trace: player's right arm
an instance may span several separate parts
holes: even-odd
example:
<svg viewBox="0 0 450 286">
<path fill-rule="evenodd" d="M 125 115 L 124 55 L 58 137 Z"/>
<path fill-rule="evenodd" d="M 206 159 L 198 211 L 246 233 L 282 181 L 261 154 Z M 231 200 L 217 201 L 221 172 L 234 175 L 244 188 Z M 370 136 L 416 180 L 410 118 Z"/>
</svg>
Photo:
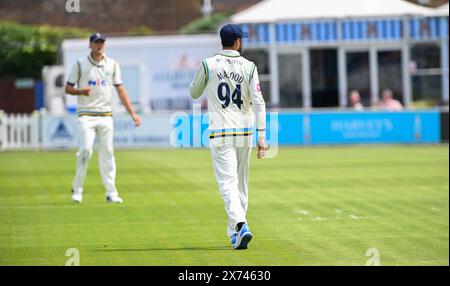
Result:
<svg viewBox="0 0 450 286">
<path fill-rule="evenodd" d="M 83 96 L 89 96 L 91 90 L 90 87 L 80 88 L 79 87 L 75 88 L 76 83 L 79 81 L 79 74 L 78 65 L 74 64 L 69 75 L 65 88 L 65 93 L 72 95 Z"/>
<path fill-rule="evenodd" d="M 207 70 L 205 66 L 205 62 L 203 61 L 195 76 L 194 80 L 191 82 L 189 88 L 191 97 L 195 99 L 201 96 L 203 93 L 205 89 L 207 82 Z"/>
<path fill-rule="evenodd" d="M 90 87 L 80 88 L 75 88 L 74 85 L 69 84 L 71 83 L 66 83 L 65 89 L 65 93 L 72 95 L 83 96 L 89 96 L 91 90 Z"/>
</svg>

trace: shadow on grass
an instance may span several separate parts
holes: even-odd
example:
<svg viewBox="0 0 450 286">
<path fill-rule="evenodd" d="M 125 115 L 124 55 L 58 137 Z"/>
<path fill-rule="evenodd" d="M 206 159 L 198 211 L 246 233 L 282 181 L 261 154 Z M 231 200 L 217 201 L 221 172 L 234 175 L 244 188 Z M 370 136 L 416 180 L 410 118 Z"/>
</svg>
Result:
<svg viewBox="0 0 450 286">
<path fill-rule="evenodd" d="M 234 249 L 230 246 L 211 246 L 207 247 L 193 247 L 165 248 L 155 248 L 129 249 L 96 249 L 93 251 L 102 252 L 136 252 L 157 251 L 195 251 L 216 250 L 232 250 Z"/>
</svg>

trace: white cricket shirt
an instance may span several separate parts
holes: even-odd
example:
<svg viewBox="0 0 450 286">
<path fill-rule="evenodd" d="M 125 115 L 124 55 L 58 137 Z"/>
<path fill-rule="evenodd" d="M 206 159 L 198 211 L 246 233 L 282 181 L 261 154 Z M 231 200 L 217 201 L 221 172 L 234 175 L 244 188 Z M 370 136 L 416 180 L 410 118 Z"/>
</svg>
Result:
<svg viewBox="0 0 450 286">
<path fill-rule="evenodd" d="M 79 116 L 112 116 L 112 101 L 113 87 L 123 84 L 121 77 L 120 65 L 113 59 L 106 56 L 99 62 L 95 62 L 90 55 L 82 59 L 78 60 L 73 66 L 66 82 L 71 85 L 76 85 L 80 88 L 89 87 L 91 88 L 91 92 L 89 96 L 77 96 L 77 112 Z"/>
<path fill-rule="evenodd" d="M 254 63 L 241 56 L 238 51 L 232 50 L 223 50 L 216 55 L 202 61 L 202 65 L 190 85 L 190 93 L 192 98 L 199 98 L 205 91 L 207 95 L 210 138 L 214 138 L 230 136 L 244 136 L 252 134 L 254 123 L 254 112 L 256 115 L 256 127 L 260 136 L 265 136 L 266 120 L 265 102 L 262 96 L 257 69 Z"/>
</svg>

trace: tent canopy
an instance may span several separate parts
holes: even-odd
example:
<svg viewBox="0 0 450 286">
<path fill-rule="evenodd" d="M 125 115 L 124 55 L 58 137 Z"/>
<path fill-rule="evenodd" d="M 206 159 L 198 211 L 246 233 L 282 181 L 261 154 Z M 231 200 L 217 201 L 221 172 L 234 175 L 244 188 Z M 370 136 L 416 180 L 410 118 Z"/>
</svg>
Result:
<svg viewBox="0 0 450 286">
<path fill-rule="evenodd" d="M 443 5 L 436 8 L 437 11 L 439 11 L 439 14 L 442 15 L 449 15 L 449 3 L 447 3 Z"/>
<path fill-rule="evenodd" d="M 380 17 L 410 15 L 433 15 L 437 14 L 437 9 L 428 8 L 400 0 L 307 0 L 265 0 L 249 8 L 232 16 L 231 20 L 236 23 L 277 22 L 275 21 L 308 19 L 335 18 L 356 17 Z"/>
<path fill-rule="evenodd" d="M 443 11 L 447 11 L 448 13 L 449 9 L 449 3 L 447 3 L 437 8 L 438 9 Z"/>
</svg>

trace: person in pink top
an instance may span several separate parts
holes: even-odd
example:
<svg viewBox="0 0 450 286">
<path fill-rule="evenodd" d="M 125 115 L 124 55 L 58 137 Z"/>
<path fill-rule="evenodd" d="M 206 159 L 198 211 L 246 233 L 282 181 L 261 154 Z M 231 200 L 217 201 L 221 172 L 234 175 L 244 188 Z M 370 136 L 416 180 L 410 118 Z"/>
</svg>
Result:
<svg viewBox="0 0 450 286">
<path fill-rule="evenodd" d="M 376 105 L 380 108 L 384 109 L 388 111 L 400 111 L 404 110 L 402 105 L 398 100 L 394 99 L 394 96 L 392 90 L 388 89 L 384 89 L 382 93 L 382 100 Z"/>
</svg>

